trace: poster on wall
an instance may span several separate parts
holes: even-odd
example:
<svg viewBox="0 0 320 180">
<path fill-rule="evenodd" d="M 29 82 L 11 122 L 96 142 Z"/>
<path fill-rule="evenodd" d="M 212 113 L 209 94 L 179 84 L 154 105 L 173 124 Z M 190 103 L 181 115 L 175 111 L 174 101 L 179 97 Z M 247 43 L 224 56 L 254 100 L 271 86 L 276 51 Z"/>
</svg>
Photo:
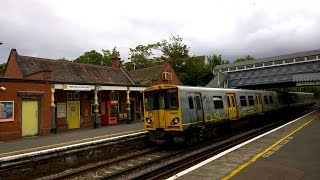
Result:
<svg viewBox="0 0 320 180">
<path fill-rule="evenodd" d="M 0 122 L 14 121 L 14 101 L 0 101 Z"/>
<path fill-rule="evenodd" d="M 66 117 L 66 103 L 57 103 L 57 118 L 59 118 Z"/>
</svg>

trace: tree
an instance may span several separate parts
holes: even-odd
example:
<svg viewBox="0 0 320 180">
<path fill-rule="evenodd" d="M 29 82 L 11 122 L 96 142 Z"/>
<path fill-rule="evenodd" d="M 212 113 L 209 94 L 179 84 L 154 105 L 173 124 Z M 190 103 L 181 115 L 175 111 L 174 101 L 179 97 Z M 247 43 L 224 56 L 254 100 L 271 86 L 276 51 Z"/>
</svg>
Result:
<svg viewBox="0 0 320 180">
<path fill-rule="evenodd" d="M 67 59 L 63 57 L 63 58 L 56 59 L 59 61 L 68 61 L 66 62 L 71 61 Z"/>
<path fill-rule="evenodd" d="M 249 55 L 246 56 L 241 58 L 236 59 L 235 62 L 235 63 L 238 62 L 247 61 L 254 60 L 254 57 L 253 57 Z"/>
<path fill-rule="evenodd" d="M 0 76 L 3 76 L 6 66 L 6 63 L 2 63 L 1 65 L 0 63 Z"/>
<path fill-rule="evenodd" d="M 182 38 L 178 35 L 174 36 L 173 34 L 170 38 L 169 36 L 169 41 L 167 40 L 162 40 L 160 44 L 160 49 L 162 52 L 163 53 L 162 58 L 164 59 L 171 64 L 176 71 L 178 71 L 179 67 L 181 67 L 182 63 L 184 63 L 182 59 L 185 58 L 189 57 L 189 47 L 183 43 L 183 38 Z"/>
<path fill-rule="evenodd" d="M 220 55 L 213 54 L 213 55 L 208 57 L 209 66 L 211 67 L 211 70 L 213 70 L 215 66 L 223 64 L 227 64 L 231 63 L 227 60 L 222 60 L 222 56 Z"/>
<path fill-rule="evenodd" d="M 120 57 L 120 53 L 116 48 L 115 46 L 110 52 L 110 50 L 106 50 L 102 49 L 103 57 L 103 65 L 107 66 L 111 66 L 112 64 L 112 58 L 119 57 Z"/>
<path fill-rule="evenodd" d="M 188 57 L 183 59 L 183 63 L 179 69 L 177 73 L 180 79 L 185 85 L 198 86 L 203 86 L 207 84 L 213 77 L 213 76 L 210 65 L 205 65 L 204 60 L 202 57 L 198 57 L 194 56 L 195 57 Z"/>
<path fill-rule="evenodd" d="M 157 49 L 159 49 L 158 48 L 160 44 L 158 41 L 157 43 L 149 44 L 145 46 L 146 45 L 139 45 L 134 48 L 130 48 L 130 56 L 131 62 L 129 62 L 125 63 L 126 70 L 131 71 L 129 70 L 138 69 L 154 66 L 154 61 L 152 60 L 152 56 L 154 55 L 153 51 Z M 135 65 L 135 69 L 134 67 Z"/>
<path fill-rule="evenodd" d="M 82 55 L 76 59 L 75 58 L 74 62 L 87 64 L 102 65 L 103 65 L 103 55 L 98 52 L 94 51 L 96 50 L 90 50 L 92 51 L 86 52 Z"/>
<path fill-rule="evenodd" d="M 120 55 L 119 51 L 116 50 L 116 47 L 114 47 L 111 51 L 109 50 L 102 50 L 102 54 L 94 50 L 89 51 L 80 56 L 76 59 L 75 58 L 74 62 L 88 64 L 100 65 L 107 66 L 111 66 L 112 62 L 111 59 L 114 57 L 119 57 Z"/>
</svg>

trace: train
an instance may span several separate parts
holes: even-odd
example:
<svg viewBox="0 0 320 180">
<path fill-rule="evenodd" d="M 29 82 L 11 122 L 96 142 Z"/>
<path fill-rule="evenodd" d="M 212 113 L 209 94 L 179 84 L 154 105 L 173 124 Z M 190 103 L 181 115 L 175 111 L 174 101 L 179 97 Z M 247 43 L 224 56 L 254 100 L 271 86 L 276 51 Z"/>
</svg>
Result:
<svg viewBox="0 0 320 180">
<path fill-rule="evenodd" d="M 195 87 L 166 84 L 161 84 L 149 87 L 145 89 L 143 98 L 144 104 L 144 126 L 145 130 L 149 131 L 149 138 L 150 142 L 163 143 L 171 142 L 176 143 L 185 143 L 192 144 L 208 136 L 217 134 L 220 129 L 245 119 L 253 119 L 258 116 L 267 114 L 278 113 L 283 113 L 287 110 L 293 108 L 300 109 L 314 104 L 314 94 L 302 92 L 286 92 L 255 90 Z M 259 118 L 255 118 L 255 121 L 259 121 Z"/>
</svg>

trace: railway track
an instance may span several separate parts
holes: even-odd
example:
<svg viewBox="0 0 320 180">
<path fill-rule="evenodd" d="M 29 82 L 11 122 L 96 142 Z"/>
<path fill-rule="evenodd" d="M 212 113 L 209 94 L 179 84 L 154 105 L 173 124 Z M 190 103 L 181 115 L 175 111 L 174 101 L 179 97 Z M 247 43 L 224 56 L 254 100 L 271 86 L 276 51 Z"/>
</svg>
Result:
<svg viewBox="0 0 320 180">
<path fill-rule="evenodd" d="M 187 147 L 178 149 L 166 148 L 153 148 L 131 154 L 115 159 L 107 161 L 104 161 L 74 170 L 69 172 L 67 171 L 61 174 L 59 174 L 43 179 L 163 179 L 205 160 L 219 153 L 257 136 L 277 127 L 280 126 L 289 121 L 288 119 L 277 122 L 261 127 L 249 130 L 249 131 L 235 135 L 229 135 L 215 139 L 215 140 L 192 147 Z M 301 114 L 306 114 L 314 109 L 309 109 Z M 290 118 L 291 120 L 297 116 L 295 116 Z"/>
</svg>

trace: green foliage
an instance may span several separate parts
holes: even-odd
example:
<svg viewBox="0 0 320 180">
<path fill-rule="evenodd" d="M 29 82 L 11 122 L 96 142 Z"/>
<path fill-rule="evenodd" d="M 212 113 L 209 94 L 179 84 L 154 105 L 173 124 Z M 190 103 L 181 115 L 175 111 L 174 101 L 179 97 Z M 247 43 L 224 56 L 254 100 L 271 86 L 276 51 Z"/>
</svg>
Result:
<svg viewBox="0 0 320 180">
<path fill-rule="evenodd" d="M 63 57 L 63 58 L 56 59 L 59 61 L 68 61 L 66 62 L 71 61 L 67 59 Z"/>
<path fill-rule="evenodd" d="M 239 62 L 246 61 L 254 60 L 254 57 L 253 57 L 249 55 L 246 56 L 241 58 L 236 59 L 235 62 Z"/>
<path fill-rule="evenodd" d="M 6 67 L 6 63 L 2 63 L 1 65 L 0 63 L 0 76 L 2 76 L 4 72 Z"/>
<path fill-rule="evenodd" d="M 111 66 L 112 64 L 112 58 L 119 57 L 120 57 L 120 53 L 116 48 L 115 46 L 110 52 L 110 50 L 106 50 L 102 49 L 103 57 L 103 65 L 107 66 Z"/>
<path fill-rule="evenodd" d="M 203 86 L 207 84 L 213 77 L 213 76 L 210 65 L 205 65 L 204 62 L 204 58 L 202 57 L 189 57 L 181 59 L 183 64 L 178 68 L 177 73 L 180 79 L 185 85 L 198 86 Z"/>
<path fill-rule="evenodd" d="M 218 55 L 214 54 L 213 55 L 208 57 L 209 66 L 211 67 L 211 70 L 213 70 L 215 66 L 223 64 L 227 64 L 231 63 L 227 60 L 223 60 L 221 56 L 222 55 Z"/>
<path fill-rule="evenodd" d="M 154 55 L 153 51 L 157 49 L 160 45 L 160 43 L 152 43 L 154 44 L 143 45 L 139 45 L 134 48 L 130 48 L 130 56 L 131 62 L 129 62 L 125 63 L 126 70 L 128 70 L 129 71 L 134 69 L 134 65 L 135 67 L 135 69 L 139 69 L 153 66 L 154 65 L 154 61 L 150 58 Z"/>
<path fill-rule="evenodd" d="M 117 57 L 121 56 L 120 55 L 119 51 L 116 50 L 116 47 L 114 47 L 111 51 L 109 50 L 102 50 L 102 54 L 93 50 L 86 52 L 82 55 L 75 59 L 74 62 L 88 64 L 100 65 L 107 66 L 111 66 L 112 62 L 111 58 Z"/>
<path fill-rule="evenodd" d="M 167 40 L 162 40 L 160 44 L 160 49 L 163 54 L 162 57 L 165 61 L 170 63 L 175 70 L 178 70 L 184 62 L 182 59 L 184 58 L 188 58 L 189 57 L 188 53 L 190 48 L 186 45 L 183 42 L 183 38 L 179 37 L 179 35 L 174 36 L 173 34 L 170 38 L 169 36 L 169 41 Z"/>
</svg>

